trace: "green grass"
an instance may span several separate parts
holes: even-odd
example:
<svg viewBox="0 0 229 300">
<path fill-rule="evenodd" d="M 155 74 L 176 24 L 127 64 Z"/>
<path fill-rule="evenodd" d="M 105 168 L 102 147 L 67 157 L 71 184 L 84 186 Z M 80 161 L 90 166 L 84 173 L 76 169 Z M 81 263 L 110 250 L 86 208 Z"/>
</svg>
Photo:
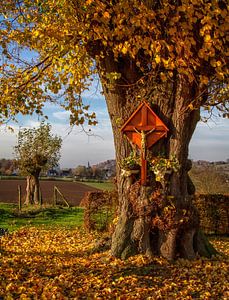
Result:
<svg viewBox="0 0 229 300">
<path fill-rule="evenodd" d="M 99 210 L 98 212 L 93 214 L 91 217 L 92 223 L 93 221 L 95 226 L 94 228 L 99 231 L 106 229 L 107 229 L 109 224 L 111 224 L 112 220 L 113 220 L 115 211 L 109 207 L 104 208 Z"/>
<path fill-rule="evenodd" d="M 27 177 L 21 176 L 12 176 L 0 175 L 0 180 L 25 180 L 26 178 Z"/>
<path fill-rule="evenodd" d="M 93 187 L 97 189 L 108 191 L 111 191 L 115 189 L 115 185 L 111 182 L 88 182 L 90 181 L 86 182 L 85 181 L 83 182 L 84 181 L 80 182 L 82 181 L 78 182 L 92 187 Z"/>
<path fill-rule="evenodd" d="M 33 208 L 29 208 L 23 209 L 20 213 L 17 208 L 17 205 L 0 203 L 0 228 L 6 228 L 10 231 L 13 231 L 23 226 L 39 226 L 44 225 L 51 228 L 59 226 L 66 227 L 78 227 L 82 226 L 83 222 L 83 209 L 79 207 L 64 208 L 56 207 Z"/>
</svg>

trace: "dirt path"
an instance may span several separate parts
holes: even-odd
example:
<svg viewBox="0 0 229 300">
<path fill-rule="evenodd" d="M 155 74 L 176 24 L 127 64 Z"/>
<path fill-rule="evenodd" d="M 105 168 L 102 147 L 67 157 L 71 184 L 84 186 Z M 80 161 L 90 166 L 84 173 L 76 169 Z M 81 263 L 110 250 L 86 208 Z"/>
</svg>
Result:
<svg viewBox="0 0 229 300">
<path fill-rule="evenodd" d="M 42 181 L 40 182 L 43 199 L 48 202 L 51 202 L 53 198 L 53 192 L 54 186 L 57 186 L 58 188 L 65 197 L 70 204 L 75 206 L 79 204 L 85 193 L 89 191 L 96 191 L 97 189 L 85 185 L 77 182 L 52 181 Z M 18 203 L 18 185 L 21 185 L 23 199 L 25 196 L 26 180 L 0 180 L 0 202 L 11 203 Z"/>
</svg>

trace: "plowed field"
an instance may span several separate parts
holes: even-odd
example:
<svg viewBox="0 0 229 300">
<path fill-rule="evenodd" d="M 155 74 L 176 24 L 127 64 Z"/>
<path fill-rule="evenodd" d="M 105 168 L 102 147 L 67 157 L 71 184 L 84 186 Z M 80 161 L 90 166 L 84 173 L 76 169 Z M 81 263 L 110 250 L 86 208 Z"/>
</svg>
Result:
<svg viewBox="0 0 229 300">
<path fill-rule="evenodd" d="M 48 203 L 52 202 L 54 186 L 58 188 L 70 204 L 75 206 L 79 205 L 81 200 L 86 192 L 91 191 L 95 191 L 98 189 L 93 188 L 77 182 L 52 181 L 40 181 L 41 190 L 43 199 L 44 199 L 44 203 L 48 202 Z M 26 198 L 25 197 L 26 189 L 26 180 L 0 180 L 0 202 L 9 203 L 18 203 L 18 185 L 22 186 L 21 187 L 22 195 L 22 199 Z"/>
</svg>

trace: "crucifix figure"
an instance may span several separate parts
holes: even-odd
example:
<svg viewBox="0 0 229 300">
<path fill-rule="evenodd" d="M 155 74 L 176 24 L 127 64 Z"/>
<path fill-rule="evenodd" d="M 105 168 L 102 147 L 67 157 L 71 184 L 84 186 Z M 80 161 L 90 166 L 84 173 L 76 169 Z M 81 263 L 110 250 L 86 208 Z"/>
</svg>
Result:
<svg viewBox="0 0 229 300">
<path fill-rule="evenodd" d="M 121 129 L 121 130 L 129 139 L 133 144 L 137 145 L 141 152 L 141 184 L 146 186 L 147 180 L 147 150 L 160 139 L 166 135 L 169 129 L 165 125 L 153 111 L 147 103 L 143 102 L 136 110 L 126 122 Z"/>
<path fill-rule="evenodd" d="M 143 130 L 140 131 L 135 128 L 134 128 L 137 133 L 141 135 L 141 150 L 142 156 L 145 160 L 147 156 L 147 135 L 154 131 L 156 129 L 154 128 L 149 131 Z"/>
</svg>

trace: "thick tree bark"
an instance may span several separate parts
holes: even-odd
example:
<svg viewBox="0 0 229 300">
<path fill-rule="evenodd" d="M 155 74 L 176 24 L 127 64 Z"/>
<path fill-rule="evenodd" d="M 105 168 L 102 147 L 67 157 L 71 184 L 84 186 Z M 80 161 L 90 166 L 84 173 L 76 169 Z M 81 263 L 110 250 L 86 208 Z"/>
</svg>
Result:
<svg viewBox="0 0 229 300">
<path fill-rule="evenodd" d="M 136 253 L 143 253 L 151 257 L 153 253 L 161 255 L 169 260 L 173 260 L 177 257 L 194 258 L 197 254 L 210 255 L 211 251 L 206 242 L 199 234 L 199 218 L 198 213 L 192 203 L 192 195 L 195 190 L 187 174 L 191 167 L 188 157 L 188 149 L 189 143 L 199 118 L 199 110 L 191 110 L 187 107 L 198 92 L 194 83 L 190 83 L 184 76 L 177 76 L 173 82 L 155 83 L 154 79 L 149 80 L 144 87 L 132 89 L 131 84 L 139 79 L 132 63 L 127 60 L 119 64 L 107 56 L 103 63 L 102 68 L 108 73 L 114 72 L 121 73 L 128 85 L 121 80 L 112 85 L 107 82 L 106 78 L 101 75 L 103 86 L 113 130 L 116 153 L 118 194 L 119 198 L 119 220 L 112 239 L 111 251 L 113 256 L 125 258 Z M 159 183 L 155 181 L 155 176 L 148 171 L 148 186 L 141 186 L 139 175 L 134 175 L 129 172 L 125 172 L 121 167 L 123 158 L 127 157 L 132 149 L 128 140 L 122 135 L 120 128 L 133 112 L 143 99 L 153 104 L 153 109 L 165 123 L 170 130 L 168 138 L 159 141 L 149 151 L 152 157 L 158 157 L 163 151 L 167 158 L 175 157 L 179 163 L 180 167 L 178 171 L 167 175 L 165 180 Z"/>
<path fill-rule="evenodd" d="M 27 205 L 31 204 L 31 205 L 35 204 L 37 205 L 39 204 L 40 194 L 39 176 L 39 175 L 40 174 L 36 174 L 32 175 L 28 175 L 26 181 L 27 179 L 26 192 L 26 199 L 24 204 Z"/>
</svg>

